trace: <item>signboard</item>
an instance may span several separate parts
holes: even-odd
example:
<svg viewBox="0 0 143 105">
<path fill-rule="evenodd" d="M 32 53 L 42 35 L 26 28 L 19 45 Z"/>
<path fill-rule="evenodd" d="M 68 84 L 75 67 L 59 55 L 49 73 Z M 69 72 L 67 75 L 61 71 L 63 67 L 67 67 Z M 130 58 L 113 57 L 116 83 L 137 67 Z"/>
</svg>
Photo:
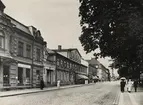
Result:
<svg viewBox="0 0 143 105">
<path fill-rule="evenodd" d="M 31 69 L 31 65 L 28 65 L 19 63 L 18 66 L 18 67 L 27 68 Z"/>
</svg>

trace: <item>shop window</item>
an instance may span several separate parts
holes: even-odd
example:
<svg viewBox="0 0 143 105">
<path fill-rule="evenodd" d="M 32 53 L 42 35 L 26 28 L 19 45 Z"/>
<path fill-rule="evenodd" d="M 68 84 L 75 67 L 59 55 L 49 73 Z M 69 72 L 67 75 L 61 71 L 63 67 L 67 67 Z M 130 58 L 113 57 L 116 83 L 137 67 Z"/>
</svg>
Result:
<svg viewBox="0 0 143 105">
<path fill-rule="evenodd" d="M 3 78 L 4 86 L 8 86 L 9 84 L 9 78 L 10 80 L 9 75 L 9 66 L 4 65 L 3 68 Z"/>
<path fill-rule="evenodd" d="M 18 85 L 23 85 L 23 68 L 19 67 L 18 68 Z"/>
<path fill-rule="evenodd" d="M 31 45 L 28 45 L 27 43 L 26 48 L 26 54 L 27 58 L 31 58 Z"/>
<path fill-rule="evenodd" d="M 0 48 L 4 48 L 4 35 L 0 30 Z"/>
<path fill-rule="evenodd" d="M 40 81 L 40 70 L 38 70 L 36 71 L 37 79 L 38 80 Z"/>
<path fill-rule="evenodd" d="M 24 47 L 24 43 L 19 41 L 18 44 L 18 56 L 19 56 L 23 57 Z"/>
<path fill-rule="evenodd" d="M 30 84 L 30 69 L 26 69 L 26 84 Z"/>
</svg>

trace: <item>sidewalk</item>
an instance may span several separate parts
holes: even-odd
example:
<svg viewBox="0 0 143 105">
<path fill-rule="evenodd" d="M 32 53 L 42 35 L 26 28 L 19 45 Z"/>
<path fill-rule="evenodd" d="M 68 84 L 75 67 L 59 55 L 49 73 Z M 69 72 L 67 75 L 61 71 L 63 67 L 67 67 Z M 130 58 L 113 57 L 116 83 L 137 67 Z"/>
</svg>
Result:
<svg viewBox="0 0 143 105">
<path fill-rule="evenodd" d="M 37 93 L 41 92 L 52 91 L 62 89 L 71 88 L 83 86 L 92 85 L 90 84 L 86 84 L 88 85 L 82 84 L 78 85 L 73 85 L 61 86 L 60 88 L 56 87 L 53 87 L 45 88 L 42 90 L 40 90 L 40 88 L 24 89 L 22 90 L 13 90 L 0 92 L 0 97 L 4 97 L 13 96 L 26 94 Z"/>
<path fill-rule="evenodd" d="M 126 91 L 123 93 L 120 92 L 119 100 L 119 104 L 117 105 L 143 105 L 143 99 L 142 101 L 143 93 L 143 88 L 139 87 L 137 93 L 136 91 L 135 93 L 133 88 L 131 93 L 130 93 Z"/>
</svg>

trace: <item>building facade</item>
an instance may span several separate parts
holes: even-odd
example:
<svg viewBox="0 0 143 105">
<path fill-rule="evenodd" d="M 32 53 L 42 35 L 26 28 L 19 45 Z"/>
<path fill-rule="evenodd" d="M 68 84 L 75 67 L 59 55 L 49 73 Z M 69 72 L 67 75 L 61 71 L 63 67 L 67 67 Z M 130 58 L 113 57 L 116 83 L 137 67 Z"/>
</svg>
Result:
<svg viewBox="0 0 143 105">
<path fill-rule="evenodd" d="M 4 13 L 4 8 L 5 8 L 4 4 L 0 1 L 0 88 L 16 88 L 31 87 L 35 87 L 39 85 L 39 80 L 40 78 L 43 74 L 43 53 L 44 47 L 46 43 L 41 35 L 40 31 L 35 28 L 36 27 L 30 26 L 26 26 L 16 20 Z"/>
<path fill-rule="evenodd" d="M 87 65 L 83 64 L 82 61 L 82 57 L 78 50 L 79 49 L 74 48 L 64 49 L 63 50 L 61 44 L 60 46 L 59 44 L 58 49 L 56 49 L 52 50 L 56 52 L 56 53 L 61 55 L 71 61 L 68 63 L 70 65 L 70 69 L 69 72 L 70 70 L 69 76 L 70 74 L 70 83 L 72 84 L 79 83 L 79 80 L 82 79 L 88 79 L 87 74 L 88 72 Z M 58 59 L 57 60 L 59 63 Z"/>
<path fill-rule="evenodd" d="M 90 68 L 89 72 L 91 72 L 92 76 L 94 73 L 94 77 L 97 76 L 100 81 L 105 81 L 109 80 L 110 73 L 108 69 L 100 63 L 97 59 L 93 58 L 90 60 L 86 60 L 89 62 L 89 66 Z M 94 71 L 94 72 L 93 73 L 93 71 Z"/>
<path fill-rule="evenodd" d="M 44 50 L 44 59 L 43 64 L 44 62 L 44 67 L 43 78 L 45 85 L 49 87 L 50 86 L 54 86 L 56 83 L 56 78 L 55 80 L 56 77 L 55 73 L 56 75 L 56 61 L 53 59 L 55 59 L 54 56 L 49 55 L 52 53 L 55 53 L 53 51 L 47 48 L 47 45 Z"/>
</svg>

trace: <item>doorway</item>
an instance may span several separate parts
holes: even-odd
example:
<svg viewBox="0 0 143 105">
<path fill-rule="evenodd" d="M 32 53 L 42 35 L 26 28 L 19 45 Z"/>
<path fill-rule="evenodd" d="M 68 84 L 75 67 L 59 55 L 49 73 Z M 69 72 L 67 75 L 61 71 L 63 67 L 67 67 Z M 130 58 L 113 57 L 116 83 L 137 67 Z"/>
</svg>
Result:
<svg viewBox="0 0 143 105">
<path fill-rule="evenodd" d="M 10 81 L 10 75 L 9 77 L 10 71 L 9 70 L 10 66 L 6 65 L 4 65 L 3 68 L 3 85 L 5 86 L 9 86 L 10 84 L 9 85 Z"/>
</svg>

